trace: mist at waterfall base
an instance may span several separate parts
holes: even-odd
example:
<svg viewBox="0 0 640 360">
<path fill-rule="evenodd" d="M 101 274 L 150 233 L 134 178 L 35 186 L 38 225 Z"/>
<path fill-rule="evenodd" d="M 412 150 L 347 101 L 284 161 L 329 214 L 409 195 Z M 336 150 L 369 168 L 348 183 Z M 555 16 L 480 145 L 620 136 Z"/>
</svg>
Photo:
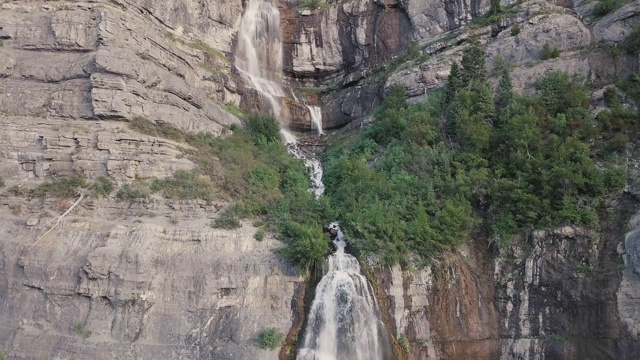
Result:
<svg viewBox="0 0 640 360">
<path fill-rule="evenodd" d="M 346 241 L 337 224 L 332 224 L 339 235 L 333 241 L 337 250 L 329 256 L 327 272 L 318 283 L 304 334 L 303 344 L 298 353 L 298 360 L 332 360 L 336 359 L 363 360 L 384 360 L 392 358 L 391 348 L 385 327 L 379 317 L 378 306 L 370 284 L 360 272 L 358 260 L 345 252 Z M 235 64 L 247 85 L 255 90 L 268 101 L 275 117 L 280 120 L 282 113 L 281 102 L 284 94 L 280 81 L 280 75 L 282 71 L 282 51 L 279 13 L 276 0 L 248 0 L 242 19 L 239 33 Z M 324 193 L 323 170 L 319 160 L 301 151 L 297 138 L 289 131 L 283 127 L 281 131 L 285 143 L 293 155 L 304 160 L 311 176 L 311 191 L 318 197 Z M 312 129 L 322 135 L 322 116 L 320 108 L 316 106 L 307 106 L 310 112 Z"/>
</svg>

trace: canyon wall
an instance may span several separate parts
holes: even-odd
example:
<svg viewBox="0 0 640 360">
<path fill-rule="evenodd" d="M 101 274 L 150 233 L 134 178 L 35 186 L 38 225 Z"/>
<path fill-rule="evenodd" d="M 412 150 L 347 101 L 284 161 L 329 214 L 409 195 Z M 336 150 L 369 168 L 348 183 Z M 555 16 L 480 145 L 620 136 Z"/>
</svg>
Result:
<svg viewBox="0 0 640 360">
<path fill-rule="evenodd" d="M 241 0 L 173 0 L 21 1 L 0 3 L 0 175 L 6 184 L 0 197 L 0 347 L 11 359 L 70 358 L 276 359 L 278 351 L 258 348 L 257 332 L 271 326 L 286 334 L 299 320 L 296 304 L 304 297 L 305 279 L 272 251 L 280 245 L 275 239 L 253 240 L 255 228 L 247 222 L 239 231 L 214 230 L 208 225 L 227 204 L 208 201 L 174 201 L 156 197 L 127 204 L 112 197 L 83 201 L 59 226 L 41 238 L 74 200 L 27 200 L 4 190 L 14 185 L 35 185 L 49 179 L 79 175 L 92 179 L 105 175 L 120 185 L 151 177 L 162 178 L 195 165 L 184 155 L 195 149 L 171 140 L 140 134 L 130 129 L 127 122 L 140 118 L 173 125 L 188 132 L 206 131 L 223 136 L 240 120 L 225 110 L 229 104 L 253 103 L 257 97 L 241 84 L 232 60 L 243 4 Z M 538 232 L 503 246 L 479 236 L 426 269 L 375 269 L 376 278 L 401 359 L 640 359 L 640 254 L 635 181 L 611 208 L 613 213 L 599 233 L 571 227 Z M 634 1 L 597 20 L 589 16 L 594 2 L 552 3 L 536 0 L 523 2 L 518 10 L 489 26 L 472 25 L 473 20 L 489 12 L 489 0 L 328 0 L 329 7 L 305 9 L 295 0 L 281 1 L 285 81 L 300 101 L 290 100 L 289 115 L 309 119 L 301 100 L 322 105 L 324 126 L 330 128 L 363 121 L 379 105 L 388 86 L 401 83 L 415 102 L 445 83 L 451 62 L 459 59 L 471 26 L 487 47 L 489 71 L 500 61 L 511 62 L 514 87 L 526 92 L 545 71 L 559 69 L 583 76 L 598 88 L 610 84 L 616 77 L 638 72 L 639 58 L 633 55 L 611 58 L 600 44 L 619 43 L 640 23 L 640 5 Z M 540 53 L 545 42 L 560 50 L 559 59 L 541 60 Z M 404 58 L 408 49 L 417 49 L 423 58 Z M 632 154 L 627 158 L 629 172 L 638 171 Z M 516 23 L 521 32 L 513 37 L 510 29 Z"/>
</svg>

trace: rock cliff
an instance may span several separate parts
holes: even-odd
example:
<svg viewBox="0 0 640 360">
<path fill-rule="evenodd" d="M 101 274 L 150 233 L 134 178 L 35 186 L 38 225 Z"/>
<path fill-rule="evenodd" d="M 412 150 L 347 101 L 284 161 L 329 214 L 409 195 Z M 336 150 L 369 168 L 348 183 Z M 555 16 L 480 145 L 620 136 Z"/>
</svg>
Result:
<svg viewBox="0 0 640 360">
<path fill-rule="evenodd" d="M 241 103 L 249 109 L 256 95 L 242 85 L 232 61 L 243 4 L 241 0 L 167 0 L 17 1 L 0 3 L 0 178 L 5 184 L 0 201 L 0 348 L 13 359 L 56 358 L 276 359 L 277 351 L 259 349 L 255 335 L 264 328 L 274 327 L 283 333 L 300 326 L 299 309 L 307 284 L 295 269 L 272 252 L 279 244 L 275 239 L 254 240 L 255 227 L 247 223 L 237 231 L 213 230 L 208 224 L 226 204 L 203 201 L 172 201 L 157 197 L 129 204 L 110 198 L 85 200 L 51 232 L 39 239 L 71 205 L 70 200 L 27 200 L 4 190 L 12 185 L 35 185 L 49 179 L 80 175 L 90 179 L 105 175 L 120 184 L 151 177 L 162 178 L 195 165 L 184 155 L 194 150 L 185 144 L 133 132 L 126 123 L 139 118 L 171 124 L 187 132 L 205 131 L 222 136 L 239 120 L 224 109 Z M 390 331 L 399 344 L 397 358 L 428 359 L 640 359 L 640 236 L 634 182 L 615 205 L 605 227 L 597 233 L 571 227 L 540 231 L 516 245 L 500 246 L 481 236 L 424 270 L 393 268 L 374 271 L 379 295 L 385 299 Z M 321 105 L 326 129 L 365 119 L 380 104 L 386 88 L 399 82 L 416 102 L 445 83 L 451 62 L 460 58 L 471 28 L 487 47 L 489 70 L 510 63 L 515 88 L 526 92 L 543 73 L 556 68 L 584 77 L 600 89 L 618 77 L 640 71 L 637 54 L 611 57 L 604 44 L 621 44 L 640 22 L 640 5 L 633 1 L 600 18 L 592 17 L 593 2 L 524 1 L 492 25 L 482 22 L 490 7 L 489 0 L 329 0 L 326 7 L 310 8 L 295 0 L 281 1 L 285 82 L 293 94 L 285 111 L 303 129 L 311 126 L 306 103 Z M 559 58 L 543 60 L 540 53 L 545 43 L 559 50 Z M 627 158 L 630 169 L 637 154 Z"/>
</svg>

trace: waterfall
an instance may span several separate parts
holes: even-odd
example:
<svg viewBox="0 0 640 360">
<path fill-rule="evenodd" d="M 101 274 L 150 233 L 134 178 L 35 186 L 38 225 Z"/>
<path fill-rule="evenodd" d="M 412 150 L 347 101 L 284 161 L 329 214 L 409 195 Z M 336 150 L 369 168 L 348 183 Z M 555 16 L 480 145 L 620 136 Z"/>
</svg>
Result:
<svg viewBox="0 0 640 360">
<path fill-rule="evenodd" d="M 379 320 L 378 307 L 370 285 L 361 273 L 357 259 L 345 252 L 346 240 L 336 224 L 332 224 L 339 234 L 334 241 L 337 251 L 328 258 L 328 271 L 318 284 L 315 298 L 312 305 L 303 345 L 298 354 L 298 360 L 334 360 L 338 359 L 361 360 L 385 360 L 391 358 L 391 349 L 383 323 Z M 285 96 L 280 81 L 282 70 L 282 50 L 279 12 L 277 6 L 277 0 L 248 0 L 239 31 L 235 64 L 247 86 L 252 87 L 268 101 L 276 118 L 280 120 L 282 113 L 281 99 Z M 283 128 L 281 132 L 284 141 L 293 155 L 304 160 L 311 175 L 311 191 L 318 197 L 324 193 L 324 185 L 322 181 L 323 171 L 320 161 L 313 156 L 303 154 L 294 134 Z M 322 134 L 322 110 L 316 106 L 308 106 L 312 120 L 312 128 Z"/>
<path fill-rule="evenodd" d="M 313 106 L 307 105 L 308 110 L 309 109 L 311 117 L 311 126 L 312 130 L 317 130 L 317 131 L 319 135 L 323 135 L 322 120 L 322 115 L 321 108 L 317 106 Z"/>
<path fill-rule="evenodd" d="M 235 60 L 235 64 L 246 84 L 259 92 L 270 104 L 275 118 L 280 120 L 282 113 L 282 107 L 281 100 L 284 94 L 280 81 L 280 76 L 282 72 L 282 48 L 279 11 L 277 7 L 277 0 L 248 0 L 246 8 L 241 20 L 241 24 L 238 34 L 238 45 Z M 295 136 L 284 128 L 281 132 L 285 143 L 291 143 L 296 141 Z"/>
<path fill-rule="evenodd" d="M 378 306 L 370 285 L 360 271 L 358 260 L 344 251 L 346 244 L 344 236 L 336 224 L 331 224 L 337 230 L 338 236 L 334 241 L 337 251 L 328 258 L 328 270 L 317 286 L 314 300 L 312 304 L 302 346 L 298 352 L 297 360 L 334 360 L 338 359 L 361 360 L 384 360 L 393 358 L 385 327 L 379 317 Z"/>
</svg>

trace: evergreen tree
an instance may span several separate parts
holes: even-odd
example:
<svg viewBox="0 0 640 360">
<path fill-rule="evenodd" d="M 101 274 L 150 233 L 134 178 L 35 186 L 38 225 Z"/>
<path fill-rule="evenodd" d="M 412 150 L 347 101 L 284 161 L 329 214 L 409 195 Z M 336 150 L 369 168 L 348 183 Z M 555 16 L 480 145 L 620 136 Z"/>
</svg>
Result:
<svg viewBox="0 0 640 360">
<path fill-rule="evenodd" d="M 487 82 L 487 76 L 485 59 L 486 55 L 485 51 L 479 40 L 477 35 L 474 34 L 469 37 L 469 45 L 463 52 L 463 56 L 461 62 L 462 70 L 461 74 L 462 84 L 463 87 L 468 88 L 473 81 L 483 82 Z"/>
<path fill-rule="evenodd" d="M 395 84 L 390 87 L 389 92 L 385 98 L 383 104 L 384 107 L 388 109 L 395 109 L 397 110 L 402 109 L 407 107 L 406 99 L 407 101 L 406 89 L 400 84 Z"/>
<path fill-rule="evenodd" d="M 488 82 L 481 82 L 475 81 L 471 84 L 472 104 L 472 108 L 473 112 L 479 116 L 479 118 L 489 121 L 494 118 L 496 114 L 493 96 L 490 86 Z"/>
<path fill-rule="evenodd" d="M 457 62 L 455 60 L 451 66 L 446 88 L 445 101 L 446 104 L 450 104 L 455 98 L 457 94 L 462 87 L 462 77 L 461 70 Z"/>
<path fill-rule="evenodd" d="M 499 109 L 503 109 L 512 101 L 513 97 L 513 88 L 509 70 L 507 67 L 503 68 L 501 73 L 501 77 L 496 93 L 496 107 Z"/>
</svg>

